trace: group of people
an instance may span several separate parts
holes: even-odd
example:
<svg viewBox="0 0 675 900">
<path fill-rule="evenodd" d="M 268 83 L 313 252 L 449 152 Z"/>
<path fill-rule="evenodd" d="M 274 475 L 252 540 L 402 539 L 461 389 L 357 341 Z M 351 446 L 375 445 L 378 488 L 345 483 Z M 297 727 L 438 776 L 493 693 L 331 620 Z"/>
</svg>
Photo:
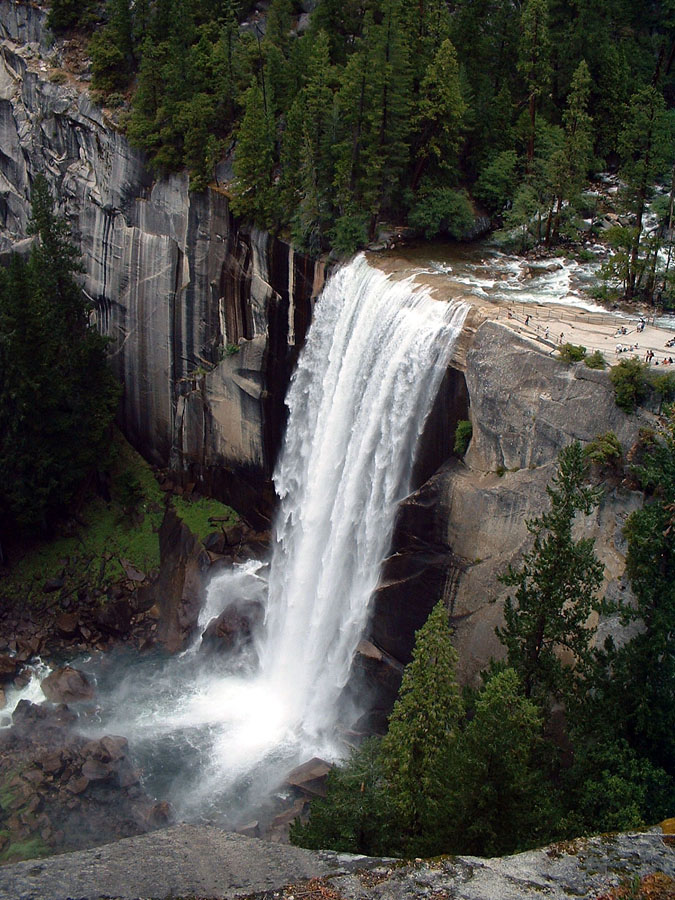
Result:
<svg viewBox="0 0 675 900">
<path fill-rule="evenodd" d="M 654 361 L 654 365 L 672 365 L 674 364 L 672 356 L 669 356 L 660 361 L 658 359 Z M 654 359 L 655 355 L 654 351 L 650 349 L 646 352 L 645 361 L 647 364 L 651 364 Z M 674 345 L 673 341 L 675 341 L 674 339 L 666 343 L 667 347 Z"/>
</svg>

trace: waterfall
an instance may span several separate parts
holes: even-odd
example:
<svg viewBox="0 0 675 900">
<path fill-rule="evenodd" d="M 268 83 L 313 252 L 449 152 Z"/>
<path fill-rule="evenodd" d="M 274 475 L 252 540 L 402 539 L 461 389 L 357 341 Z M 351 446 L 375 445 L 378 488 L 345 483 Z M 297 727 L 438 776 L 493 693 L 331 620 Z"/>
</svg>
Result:
<svg viewBox="0 0 675 900">
<path fill-rule="evenodd" d="M 269 580 L 266 633 L 261 655 L 261 676 L 282 693 L 288 716 L 312 740 L 331 727 L 338 698 L 349 674 L 354 651 L 367 623 L 370 597 L 378 581 L 381 564 L 390 544 L 397 504 L 408 493 L 416 444 L 436 394 L 466 314 L 466 305 L 439 302 L 409 280 L 393 281 L 360 256 L 330 279 L 315 309 L 312 325 L 288 392 L 289 424 L 274 479 L 280 501 Z"/>
<path fill-rule="evenodd" d="M 466 316 L 467 306 L 434 300 L 427 289 L 388 277 L 360 256 L 333 275 L 316 304 L 313 320 L 287 395 L 288 425 L 274 480 L 279 499 L 270 564 L 248 561 L 212 578 L 200 619 L 202 629 L 225 608 L 243 602 L 264 604 L 265 626 L 257 637 L 253 664 L 207 657 L 193 650 L 167 662 L 149 678 L 131 672 L 125 680 L 113 676 L 110 706 L 116 712 L 103 724 L 107 730 L 127 735 L 135 750 L 145 748 L 145 769 L 158 771 L 156 791 L 166 790 L 179 815 L 189 819 L 233 809 L 233 820 L 244 820 L 291 767 L 313 755 L 336 756 L 340 751 L 335 738 L 338 700 L 349 675 L 353 656 L 368 621 L 369 603 L 391 540 L 397 504 L 408 492 L 415 447 Z"/>
</svg>

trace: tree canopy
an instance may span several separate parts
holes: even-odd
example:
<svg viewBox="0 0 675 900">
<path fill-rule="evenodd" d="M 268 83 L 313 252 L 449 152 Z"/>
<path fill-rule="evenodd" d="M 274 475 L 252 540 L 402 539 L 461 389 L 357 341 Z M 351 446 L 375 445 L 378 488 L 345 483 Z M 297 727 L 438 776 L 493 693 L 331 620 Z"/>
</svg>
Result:
<svg viewBox="0 0 675 900">
<path fill-rule="evenodd" d="M 632 297 L 651 289 L 639 266 L 646 253 L 641 210 L 654 178 L 668 177 L 673 164 L 671 123 L 675 94 L 675 23 L 666 3 L 630 4 L 620 0 L 526 0 L 518 5 L 502 0 L 433 0 L 420 4 L 391 0 L 319 0 L 301 30 L 297 2 L 272 0 L 265 18 L 244 22 L 252 3 L 168 0 L 155 3 L 109 0 L 91 43 L 94 88 L 119 98 L 133 91 L 126 127 L 131 141 L 146 150 L 152 165 L 160 174 L 184 165 L 190 169 L 193 189 L 201 190 L 214 178 L 215 162 L 235 145 L 235 195 L 240 215 L 261 226 L 288 229 L 297 243 L 311 251 L 332 246 L 347 251 L 375 235 L 381 223 L 420 223 L 419 207 L 451 190 L 466 190 L 516 227 L 535 218 L 546 224 L 525 239 L 555 243 L 573 226 L 575 206 L 590 170 L 603 165 L 622 168 L 639 231 L 631 246 L 627 291 Z M 50 17 L 53 28 L 90 27 L 98 8 L 88 3 L 53 0 Z M 437 232 L 460 236 L 466 229 L 462 207 L 444 202 L 446 222 Z M 265 200 L 248 202 L 262 188 Z"/>
</svg>

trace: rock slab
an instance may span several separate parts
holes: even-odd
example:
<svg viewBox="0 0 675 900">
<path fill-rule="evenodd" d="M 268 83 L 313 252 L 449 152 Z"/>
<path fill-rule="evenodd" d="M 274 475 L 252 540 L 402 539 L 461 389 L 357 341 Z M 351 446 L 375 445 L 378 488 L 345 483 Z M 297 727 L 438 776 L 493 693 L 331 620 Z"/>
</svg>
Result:
<svg viewBox="0 0 675 900">
<path fill-rule="evenodd" d="M 414 900 L 422 897 L 437 900 L 513 900 L 599 898 L 616 886 L 659 873 L 658 880 L 671 886 L 675 877 L 675 849 L 673 838 L 657 831 L 580 839 L 502 858 L 448 857 L 404 863 L 324 851 L 315 852 L 255 839 L 205 826 L 179 825 L 155 833 L 88 850 L 0 867 L 0 900 L 93 900 L 107 896 L 123 900 L 163 900 L 170 897 L 197 897 L 201 900 L 269 900 L 270 896 L 285 900 L 300 896 L 329 898 L 333 900 Z"/>
<path fill-rule="evenodd" d="M 127 839 L 100 847 L 39 860 L 28 861 L 0 868 L 0 900 L 60 900 L 111 897 L 123 900 L 178 897 L 235 898 L 248 894 L 276 890 L 291 882 L 330 875 L 344 874 L 373 863 L 364 857 L 343 855 L 331 852 L 315 852 L 280 844 L 274 844 L 207 826 L 178 825 L 140 838 Z"/>
</svg>

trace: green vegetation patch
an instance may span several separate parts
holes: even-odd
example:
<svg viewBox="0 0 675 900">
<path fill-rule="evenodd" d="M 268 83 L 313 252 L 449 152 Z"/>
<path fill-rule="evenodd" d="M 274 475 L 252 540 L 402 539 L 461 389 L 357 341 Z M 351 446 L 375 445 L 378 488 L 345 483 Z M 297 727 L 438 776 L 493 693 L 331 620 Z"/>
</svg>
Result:
<svg viewBox="0 0 675 900">
<path fill-rule="evenodd" d="M 562 345 L 558 350 L 559 356 L 561 360 L 568 363 L 579 362 L 585 359 L 586 355 L 586 348 L 580 345 L 574 345 L 568 342 Z"/>
<path fill-rule="evenodd" d="M 464 456 L 468 447 L 470 441 L 472 437 L 472 423 L 468 420 L 459 420 L 456 425 L 454 444 L 454 453 L 460 456 Z"/>
<path fill-rule="evenodd" d="M 619 464 L 623 455 L 623 451 L 620 443 L 615 433 L 610 431 L 596 436 L 584 449 L 584 454 L 590 461 L 598 463 L 601 465 L 610 464 Z"/>
<path fill-rule="evenodd" d="M 190 500 L 183 497 L 173 497 L 173 504 L 177 514 L 200 540 L 204 540 L 207 536 L 220 528 L 235 524 L 239 517 L 234 510 L 218 501 L 210 498 L 200 498 L 196 500 Z"/>
<path fill-rule="evenodd" d="M 587 367 L 593 369 L 605 369 L 607 365 L 607 361 L 601 351 L 597 350 L 585 358 L 584 362 Z"/>
<path fill-rule="evenodd" d="M 51 852 L 49 847 L 39 835 L 34 833 L 20 841 L 12 840 L 12 832 L 1 823 L 10 815 L 21 816 L 30 824 L 32 814 L 27 811 L 29 799 L 17 805 L 17 788 L 13 786 L 21 772 L 21 768 L 14 767 L 5 773 L 0 783 L 0 849 L 0 865 L 4 864 L 47 855 Z"/>
<path fill-rule="evenodd" d="M 111 448 L 111 461 L 108 471 L 110 499 L 91 493 L 75 518 L 68 523 L 67 531 L 51 539 L 35 542 L 19 562 L 15 564 L 2 586 L 2 595 L 32 603 L 44 595 L 43 586 L 49 579 L 64 578 L 63 590 L 68 594 L 85 587 L 104 589 L 126 576 L 122 561 L 147 574 L 159 566 L 159 549 L 158 532 L 163 516 L 164 498 L 150 467 L 120 434 L 116 434 Z"/>
<path fill-rule="evenodd" d="M 610 370 L 610 376 L 615 392 L 615 401 L 618 407 L 628 414 L 633 412 L 649 398 L 658 399 L 661 406 L 672 401 L 675 397 L 675 373 L 657 373 L 646 364 L 635 358 L 631 358 L 620 362 Z"/>
</svg>

